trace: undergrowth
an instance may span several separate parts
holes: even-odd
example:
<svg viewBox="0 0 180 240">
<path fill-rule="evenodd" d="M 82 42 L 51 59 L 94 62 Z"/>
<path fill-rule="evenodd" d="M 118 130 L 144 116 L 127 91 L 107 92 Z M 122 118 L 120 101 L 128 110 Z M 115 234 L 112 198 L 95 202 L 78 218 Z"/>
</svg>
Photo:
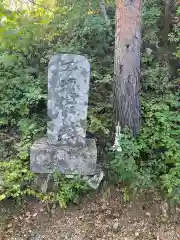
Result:
<svg viewBox="0 0 180 240">
<path fill-rule="evenodd" d="M 86 182 L 82 179 L 67 179 L 54 173 L 52 177 L 56 188 L 51 191 L 43 192 L 33 184 L 38 176 L 32 173 L 29 168 L 29 151 L 32 144 L 35 140 L 43 136 L 46 132 L 46 125 L 47 119 L 46 114 L 47 86 L 47 69 L 49 58 L 58 52 L 72 52 L 86 55 L 91 64 L 91 84 L 89 104 L 88 123 L 88 130 L 107 138 L 111 121 L 107 113 L 111 114 L 111 108 L 107 94 L 111 92 L 111 84 L 113 72 L 113 47 L 114 37 L 111 26 L 107 26 L 103 19 L 93 11 L 94 5 L 91 12 L 87 12 L 85 0 L 83 7 L 77 4 L 71 8 L 59 2 L 57 6 L 52 8 L 52 11 L 47 11 L 39 5 L 35 5 L 32 10 L 26 9 L 22 11 L 13 11 L 0 4 L 0 13 L 3 18 L 2 25 L 2 31 L 0 35 L 0 103 L 0 131 L 2 135 L 8 132 L 12 133 L 16 133 L 18 137 L 11 147 L 14 153 L 6 158 L 2 158 L 0 162 L 0 200 L 7 198 L 22 198 L 28 195 L 32 195 L 46 202 L 59 203 L 61 207 L 65 207 L 69 202 L 77 202 L 79 196 L 86 192 L 88 188 Z M 8 147 L 5 147 L 5 141 L 2 137 L 2 151 L 9 151 Z M 99 92 L 105 92 L 101 96 Z"/>
<path fill-rule="evenodd" d="M 86 55 L 91 65 L 91 82 L 89 98 L 88 130 L 98 136 L 103 149 L 111 144 L 113 119 L 111 98 L 112 92 L 114 44 L 114 14 L 112 14 L 111 25 L 107 25 L 105 21 L 99 16 L 96 5 L 86 6 L 88 1 L 81 0 L 82 5 L 75 4 L 69 8 L 59 0 L 59 5 L 55 6 L 49 11 L 38 5 L 34 5 L 34 9 L 15 12 L 0 4 L 1 27 L 0 40 L 0 133 L 14 132 L 19 136 L 13 147 L 14 152 L 9 156 L 0 160 L 0 200 L 10 197 L 19 198 L 29 195 L 33 195 L 47 202 L 58 202 L 63 208 L 71 201 L 76 202 L 79 196 L 88 191 L 86 183 L 81 179 L 67 179 L 57 174 L 53 175 L 56 190 L 44 193 L 32 187 L 32 183 L 36 177 L 29 169 L 29 149 L 34 140 L 46 134 L 47 67 L 49 58 L 54 54 L 60 52 L 68 52 Z M 180 105 L 179 82 L 177 67 L 177 60 L 180 56 L 178 43 L 179 37 L 179 8 L 176 15 L 169 38 L 168 46 L 163 46 L 164 54 L 160 53 L 162 42 L 160 32 L 162 25 L 162 1 L 146 0 L 143 3 L 143 33 L 141 81 L 142 91 L 141 99 L 142 119 L 142 126 L 140 134 L 135 140 L 128 130 L 123 130 L 116 140 L 117 145 L 110 163 L 106 163 L 110 166 L 110 174 L 116 182 L 123 182 L 129 189 L 140 190 L 148 187 L 161 189 L 164 194 L 173 200 L 180 201 L 180 142 L 179 138 L 180 130 Z M 9 150 L 3 146 L 3 137 L 0 146 L 5 152 Z M 174 54 L 169 54 L 168 49 Z"/>
</svg>

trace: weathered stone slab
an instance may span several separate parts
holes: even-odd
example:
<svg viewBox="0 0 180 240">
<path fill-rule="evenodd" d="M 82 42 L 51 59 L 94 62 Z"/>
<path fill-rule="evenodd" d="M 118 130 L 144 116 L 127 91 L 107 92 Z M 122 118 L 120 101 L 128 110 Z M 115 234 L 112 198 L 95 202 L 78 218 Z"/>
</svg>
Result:
<svg viewBox="0 0 180 240">
<path fill-rule="evenodd" d="M 69 54 L 61 54 L 51 57 L 48 68 L 48 115 L 50 119 L 47 125 L 47 137 L 40 139 L 33 144 L 30 150 L 30 167 L 33 172 L 43 176 L 46 175 L 45 179 L 41 185 L 41 191 L 46 193 L 49 183 L 49 176 L 56 171 L 60 172 L 70 178 L 73 178 L 77 175 L 83 175 L 89 185 L 93 188 L 97 188 L 103 177 L 103 173 L 99 165 L 97 165 L 97 151 L 95 139 L 86 139 L 86 125 L 88 105 L 88 98 L 90 74 L 90 66 L 88 61 L 84 56 Z"/>
<path fill-rule="evenodd" d="M 86 139 L 85 146 L 53 145 L 51 143 L 47 138 L 42 138 L 34 143 L 30 151 L 30 166 L 31 170 L 35 173 L 52 173 L 56 171 L 63 173 L 61 174 L 84 175 L 94 175 L 96 172 L 97 150 L 95 140 L 93 139 Z"/>
<path fill-rule="evenodd" d="M 48 123 L 47 135 L 52 144 L 71 145 L 85 145 L 86 141 L 85 139 L 86 135 L 86 125 L 88 102 L 89 81 L 90 77 L 90 66 L 88 60 L 84 56 L 69 54 L 62 54 L 54 56 L 50 59 L 48 70 L 48 115 L 52 121 Z"/>
</svg>

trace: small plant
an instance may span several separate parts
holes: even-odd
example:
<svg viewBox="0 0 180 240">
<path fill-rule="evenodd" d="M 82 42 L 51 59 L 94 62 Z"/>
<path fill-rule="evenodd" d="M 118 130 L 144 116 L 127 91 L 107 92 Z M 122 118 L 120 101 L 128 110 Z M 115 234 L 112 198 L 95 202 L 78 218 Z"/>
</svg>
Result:
<svg viewBox="0 0 180 240">
<path fill-rule="evenodd" d="M 129 187 L 129 189 L 135 191 L 140 188 L 147 183 L 143 171 L 139 167 L 137 163 L 138 160 L 140 156 L 140 149 L 138 145 L 136 140 L 135 140 L 130 132 L 126 129 L 121 132 L 120 133 L 120 128 L 118 125 L 116 129 L 116 134 L 115 143 L 112 149 L 114 152 L 114 159 L 110 161 L 110 168 L 112 172 L 113 170 L 113 177 L 116 182 L 119 182 L 124 184 Z"/>
<path fill-rule="evenodd" d="M 67 205 L 69 202 L 78 203 L 79 197 L 81 196 L 89 190 L 89 188 L 86 182 L 80 177 L 75 177 L 74 179 L 70 179 L 66 178 L 62 175 L 56 172 L 54 175 L 54 181 L 56 185 L 56 193 L 54 196 L 54 197 L 53 201 L 58 202 L 61 207 L 67 207 Z"/>
</svg>

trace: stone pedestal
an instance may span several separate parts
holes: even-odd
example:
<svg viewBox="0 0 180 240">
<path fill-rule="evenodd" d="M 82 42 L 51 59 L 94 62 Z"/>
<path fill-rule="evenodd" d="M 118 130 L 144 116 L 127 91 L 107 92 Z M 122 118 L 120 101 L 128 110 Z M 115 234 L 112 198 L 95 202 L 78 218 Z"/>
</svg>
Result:
<svg viewBox="0 0 180 240">
<path fill-rule="evenodd" d="M 32 146 L 30 150 L 30 167 L 33 173 L 50 175 L 56 171 L 61 173 L 68 177 L 78 175 L 84 176 L 91 187 L 97 188 L 103 177 L 103 172 L 97 165 L 97 151 L 95 139 L 86 139 L 86 134 L 87 126 L 86 126 L 88 106 L 89 87 L 90 75 L 90 66 L 88 60 L 83 56 L 71 54 L 60 54 L 52 57 L 49 62 L 48 69 L 48 94 L 47 111 L 48 115 L 51 120 L 47 123 L 47 137 L 36 141 Z M 47 186 L 48 180 L 42 185 Z"/>
<path fill-rule="evenodd" d="M 58 145 L 54 145 L 46 138 L 42 138 L 35 142 L 32 146 L 30 152 L 30 166 L 31 170 L 35 173 L 46 173 L 48 174 L 57 171 L 67 175 L 95 175 L 99 170 L 96 165 L 97 159 L 97 152 L 96 143 L 94 139 L 86 139 L 86 143 L 85 146 Z"/>
</svg>

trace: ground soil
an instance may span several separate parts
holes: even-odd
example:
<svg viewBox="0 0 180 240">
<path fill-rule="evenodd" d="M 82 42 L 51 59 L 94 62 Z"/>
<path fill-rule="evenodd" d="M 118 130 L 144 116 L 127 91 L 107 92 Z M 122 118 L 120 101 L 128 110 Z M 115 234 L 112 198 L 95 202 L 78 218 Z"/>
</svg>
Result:
<svg viewBox="0 0 180 240">
<path fill-rule="evenodd" d="M 180 209 L 177 207 L 171 207 L 154 193 L 150 191 L 133 198 L 133 201 L 127 202 L 123 200 L 123 195 L 118 189 L 107 187 L 102 189 L 100 191 L 85 197 L 81 201 L 79 205 L 71 205 L 65 210 L 57 208 L 53 208 L 49 211 L 46 206 L 39 201 L 35 200 L 28 200 L 24 206 L 18 206 L 9 201 L 0 204 L 0 240 L 61 240 L 65 239 L 72 240 L 180 240 Z"/>
</svg>

